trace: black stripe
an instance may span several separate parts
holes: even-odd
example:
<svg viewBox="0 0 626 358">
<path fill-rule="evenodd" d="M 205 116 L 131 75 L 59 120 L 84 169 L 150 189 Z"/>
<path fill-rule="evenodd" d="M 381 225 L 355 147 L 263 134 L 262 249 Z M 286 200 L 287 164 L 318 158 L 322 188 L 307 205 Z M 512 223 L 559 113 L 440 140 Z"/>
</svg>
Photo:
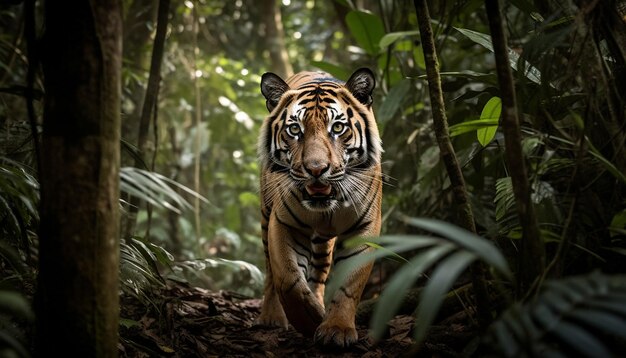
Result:
<svg viewBox="0 0 626 358">
<path fill-rule="evenodd" d="M 340 289 L 344 294 L 347 297 L 354 300 L 355 296 L 348 293 L 345 287 L 341 286 L 343 287 L 340 287 Z"/>
<path fill-rule="evenodd" d="M 310 255 L 310 252 L 308 252 L 305 254 L 304 254 L 296 249 L 295 247 L 288 243 L 287 246 L 293 250 L 294 252 L 300 256 L 306 258 L 307 260 Z M 305 250 L 306 252 L 306 249 Z"/>
<path fill-rule="evenodd" d="M 319 253 L 313 252 L 312 257 L 315 259 L 321 259 L 327 257 L 331 254 L 332 251 L 328 252 Z"/>
<path fill-rule="evenodd" d="M 359 115 L 362 119 L 365 124 L 365 131 L 366 141 L 368 149 L 368 151 L 372 151 L 374 147 L 374 145 L 372 145 L 373 141 L 373 139 L 371 136 L 370 126 L 367 120 L 367 116 L 366 114 L 362 112 L 358 112 Z M 368 154 L 368 162 L 373 162 L 372 157 L 372 156 Z M 367 166 L 371 166 L 371 163 Z"/>
<path fill-rule="evenodd" d="M 283 199 L 281 198 L 283 205 L 287 210 L 290 215 L 296 222 L 299 226 L 308 229 L 312 228 L 311 227 L 305 223 L 299 218 L 295 215 L 295 214 Z"/>
<path fill-rule="evenodd" d="M 359 135 L 360 140 L 359 147 L 362 148 L 364 147 L 364 139 L 363 130 L 361 125 L 359 121 L 355 121 L 355 128 L 356 128 Z"/>
<path fill-rule="evenodd" d="M 308 267 L 306 265 L 298 263 L 297 266 L 304 270 L 305 276 L 308 275 Z"/>
<path fill-rule="evenodd" d="M 322 280 L 311 277 L 308 277 L 307 280 L 307 282 L 313 282 L 323 285 L 325 285 L 326 281 L 327 280 Z"/>
<path fill-rule="evenodd" d="M 372 207 L 372 205 L 377 198 L 379 196 L 375 192 L 372 196 L 371 200 L 367 203 L 366 207 L 367 209 L 360 217 L 348 230 L 344 231 L 341 235 L 345 235 L 350 234 L 357 229 L 361 229 L 366 226 L 361 227 L 362 224 L 365 218 L 369 213 Z M 374 178 L 372 178 L 369 185 L 368 186 L 368 192 L 371 192 L 371 188 L 374 181 Z M 371 224 L 370 220 L 367 224 Z"/>
<path fill-rule="evenodd" d="M 311 241 L 314 244 L 321 244 L 326 243 L 332 239 L 334 238 L 332 237 L 326 237 L 314 236 Z"/>
<path fill-rule="evenodd" d="M 326 268 L 330 267 L 332 265 L 329 263 L 325 263 L 319 264 L 311 263 L 310 265 L 317 270 L 327 273 L 328 271 Z"/>
<path fill-rule="evenodd" d="M 291 229 L 296 232 L 303 236 L 307 236 L 302 232 L 300 230 L 300 228 L 297 228 L 286 223 L 280 220 L 276 214 L 276 219 L 278 222 L 279 223 L 284 226 Z"/>
<path fill-rule="evenodd" d="M 293 285 L 292 283 L 288 289 L 283 291 L 285 293 L 287 293 L 294 289 L 294 288 L 298 282 L 299 280 L 299 278 L 298 278 L 294 281 Z"/>
<path fill-rule="evenodd" d="M 289 169 L 287 167 L 279 164 L 275 162 L 272 162 L 272 164 L 269 169 L 270 172 L 275 172 L 284 171 L 285 169 Z"/>
</svg>

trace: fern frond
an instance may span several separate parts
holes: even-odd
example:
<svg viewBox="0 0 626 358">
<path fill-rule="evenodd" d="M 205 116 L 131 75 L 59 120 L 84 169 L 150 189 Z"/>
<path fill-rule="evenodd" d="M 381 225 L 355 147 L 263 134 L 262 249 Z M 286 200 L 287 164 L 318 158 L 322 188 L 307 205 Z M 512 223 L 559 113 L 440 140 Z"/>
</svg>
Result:
<svg viewBox="0 0 626 358">
<path fill-rule="evenodd" d="M 535 301 L 524 305 L 515 305 L 507 310 L 492 326 L 483 341 L 483 347 L 489 347 L 497 356 L 512 357 L 577 356 L 600 357 L 613 357 L 623 353 L 626 346 L 626 275 L 610 276 L 596 272 L 588 275 L 573 277 L 546 283 L 545 288 Z"/>
</svg>

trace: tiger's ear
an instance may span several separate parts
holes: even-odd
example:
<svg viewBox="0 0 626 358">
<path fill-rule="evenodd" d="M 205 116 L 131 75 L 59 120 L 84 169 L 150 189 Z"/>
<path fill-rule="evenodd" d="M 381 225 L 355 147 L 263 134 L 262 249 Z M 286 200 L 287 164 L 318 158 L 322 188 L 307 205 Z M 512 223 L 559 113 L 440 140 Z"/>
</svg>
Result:
<svg viewBox="0 0 626 358">
<path fill-rule="evenodd" d="M 269 112 L 271 112 L 277 105 L 280 99 L 285 92 L 289 90 L 289 86 L 277 75 L 271 72 L 267 72 L 262 75 L 261 84 L 261 91 L 266 99 L 266 105 Z"/>
<path fill-rule="evenodd" d="M 373 101 L 372 94 L 376 84 L 374 74 L 370 69 L 366 68 L 360 68 L 353 73 L 346 83 L 345 86 L 353 95 L 358 101 L 367 106 L 371 105 Z"/>
</svg>

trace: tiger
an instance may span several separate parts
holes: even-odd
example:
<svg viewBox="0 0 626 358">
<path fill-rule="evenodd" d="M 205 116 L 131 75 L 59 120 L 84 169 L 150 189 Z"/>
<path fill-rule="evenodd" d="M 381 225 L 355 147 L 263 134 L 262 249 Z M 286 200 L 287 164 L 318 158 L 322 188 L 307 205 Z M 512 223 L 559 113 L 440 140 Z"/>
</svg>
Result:
<svg viewBox="0 0 626 358">
<path fill-rule="evenodd" d="M 352 272 L 325 308 L 324 299 L 325 285 L 332 267 L 349 258 L 373 250 L 370 246 L 345 247 L 342 242 L 351 237 L 379 237 L 381 226 L 382 176 L 381 167 L 382 144 L 372 107 L 373 99 L 372 94 L 376 84 L 373 72 L 365 67 L 355 71 L 345 83 L 324 72 L 299 72 L 285 81 L 271 71 L 262 75 L 260 85 L 269 114 L 262 123 L 257 148 L 260 165 L 260 190 L 262 238 L 266 265 L 263 303 L 256 325 L 287 327 L 290 323 L 296 330 L 324 346 L 348 347 L 358 341 L 355 320 L 356 309 L 373 266 L 370 262 Z"/>
</svg>

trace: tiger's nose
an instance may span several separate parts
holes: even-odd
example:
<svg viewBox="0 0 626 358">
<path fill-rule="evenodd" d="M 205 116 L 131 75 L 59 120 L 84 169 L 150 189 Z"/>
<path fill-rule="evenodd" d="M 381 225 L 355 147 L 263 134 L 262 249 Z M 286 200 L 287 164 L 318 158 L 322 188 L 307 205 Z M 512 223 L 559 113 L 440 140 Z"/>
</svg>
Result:
<svg viewBox="0 0 626 358">
<path fill-rule="evenodd" d="M 311 161 L 313 162 L 306 163 L 304 167 L 305 167 L 305 169 L 309 174 L 315 178 L 318 178 L 323 174 L 329 169 L 329 165 L 328 163 L 324 163 L 317 161 Z"/>
</svg>

